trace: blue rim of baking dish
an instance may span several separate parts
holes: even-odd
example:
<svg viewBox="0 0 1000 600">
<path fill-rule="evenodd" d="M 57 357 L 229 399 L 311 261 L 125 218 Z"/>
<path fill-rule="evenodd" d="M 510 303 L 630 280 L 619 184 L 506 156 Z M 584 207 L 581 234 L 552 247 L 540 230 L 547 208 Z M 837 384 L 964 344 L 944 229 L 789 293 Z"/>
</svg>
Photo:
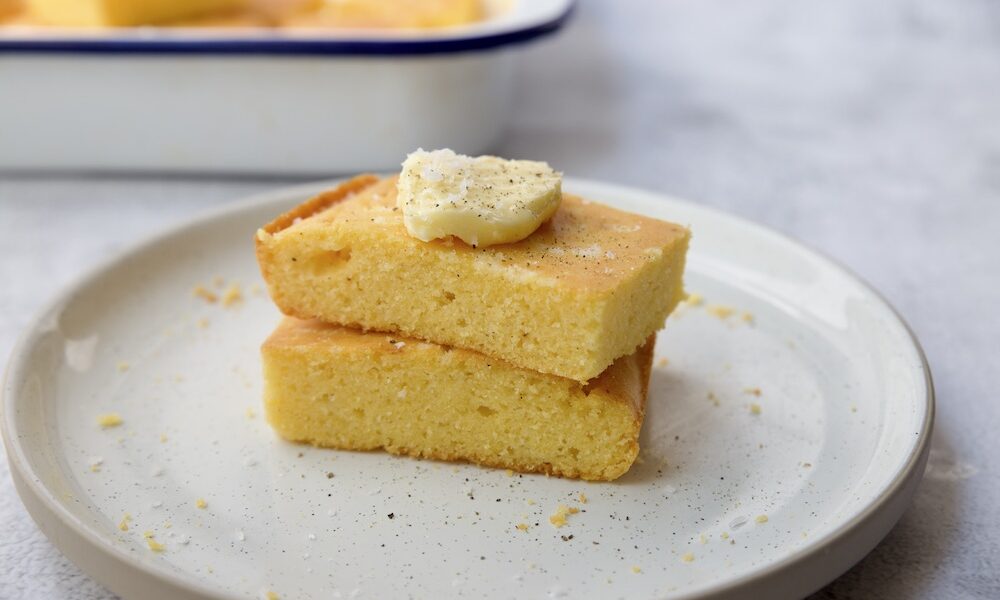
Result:
<svg viewBox="0 0 1000 600">
<path fill-rule="evenodd" d="M 250 55 L 317 56 L 404 56 L 483 51 L 509 45 L 524 43 L 557 32 L 567 21 L 573 12 L 576 0 L 565 0 L 564 6 L 554 15 L 542 21 L 518 28 L 474 35 L 457 35 L 453 37 L 393 38 L 257 37 L 236 38 L 171 36 L 159 38 L 147 37 L 0 37 L 0 53 L 51 54 L 131 54 L 169 55 Z"/>
</svg>

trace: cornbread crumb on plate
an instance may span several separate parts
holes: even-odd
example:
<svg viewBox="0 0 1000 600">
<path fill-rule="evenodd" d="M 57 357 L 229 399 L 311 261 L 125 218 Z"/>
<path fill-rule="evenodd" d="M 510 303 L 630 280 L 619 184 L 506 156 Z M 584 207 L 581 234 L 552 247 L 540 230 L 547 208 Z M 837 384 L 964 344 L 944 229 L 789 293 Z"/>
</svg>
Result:
<svg viewBox="0 0 1000 600">
<path fill-rule="evenodd" d="M 396 203 L 396 179 L 362 175 L 308 201 L 261 228 L 256 235 L 257 259 L 275 304 L 287 315 L 401 334 L 494 355 L 518 366 L 585 382 L 599 375 L 619 357 L 631 354 L 664 324 L 666 318 L 684 296 L 682 279 L 690 232 L 679 225 L 620 211 L 566 194 L 553 217 L 521 242 L 478 248 L 450 239 L 423 242 L 408 235 Z"/>
<path fill-rule="evenodd" d="M 701 294 L 697 293 L 689 293 L 686 298 L 684 302 L 688 305 L 694 307 L 700 306 L 704 304 L 704 298 Z"/>
<path fill-rule="evenodd" d="M 129 531 L 129 522 L 132 520 L 132 516 L 128 513 L 124 513 L 124 514 L 118 525 L 119 530 L 124 531 Z"/>
<path fill-rule="evenodd" d="M 692 563 L 695 559 L 695 558 L 694 554 L 689 552 L 690 553 L 685 553 L 681 558 L 683 562 L 688 563 Z"/>
<path fill-rule="evenodd" d="M 204 509 L 207 508 L 207 503 L 204 499 L 200 498 L 198 498 L 195 503 L 195 506 L 200 509 Z"/>
<path fill-rule="evenodd" d="M 760 415 L 762 411 L 762 409 L 760 405 L 756 403 L 751 403 L 749 407 L 749 410 L 751 414 L 756 415 Z"/>
<path fill-rule="evenodd" d="M 216 303 L 219 299 L 218 295 L 199 283 L 192 291 L 192 295 L 209 303 Z"/>
<path fill-rule="evenodd" d="M 725 320 L 732 316 L 737 311 L 734 308 L 722 305 L 709 305 L 706 309 L 709 315 L 713 316 L 721 320 Z"/>
<path fill-rule="evenodd" d="M 627 472 L 638 454 L 638 436 L 645 414 L 645 401 L 652 359 L 653 337 L 635 354 L 621 358 L 596 379 L 586 384 L 517 367 L 477 352 L 411 340 L 398 349 L 399 337 L 286 317 L 262 347 L 265 413 L 269 423 L 283 438 L 321 446 L 357 450 L 384 449 L 392 453 L 443 460 L 462 460 L 489 466 L 593 480 L 612 480 Z"/>
<path fill-rule="evenodd" d="M 120 426 L 124 422 L 120 414 L 114 412 L 98 415 L 97 422 L 100 427 L 106 429 Z"/>
<path fill-rule="evenodd" d="M 166 550 L 166 547 L 155 539 L 155 534 L 151 531 L 145 531 L 143 535 L 149 549 L 156 553 L 160 553 Z"/>
<path fill-rule="evenodd" d="M 756 523 L 761 524 L 768 522 L 769 519 L 767 515 L 761 514 L 756 517 L 755 520 Z"/>
<path fill-rule="evenodd" d="M 567 516 L 579 513 L 580 509 L 573 507 L 569 507 L 565 505 L 559 505 L 555 513 L 549 517 L 550 523 L 557 528 L 561 528 L 567 524 Z"/>
</svg>

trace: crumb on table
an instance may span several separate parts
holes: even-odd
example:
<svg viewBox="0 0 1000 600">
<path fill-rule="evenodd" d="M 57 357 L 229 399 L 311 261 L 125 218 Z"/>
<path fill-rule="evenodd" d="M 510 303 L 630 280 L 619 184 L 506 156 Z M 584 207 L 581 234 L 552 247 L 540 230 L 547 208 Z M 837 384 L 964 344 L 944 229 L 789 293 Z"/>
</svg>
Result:
<svg viewBox="0 0 1000 600">
<path fill-rule="evenodd" d="M 751 403 L 749 409 L 751 414 L 756 415 L 760 415 L 762 411 L 762 409 L 760 405 L 756 403 Z"/>
<path fill-rule="evenodd" d="M 198 498 L 195 503 L 195 506 L 200 509 L 204 509 L 207 508 L 207 502 L 202 498 Z"/>
<path fill-rule="evenodd" d="M 129 531 L 129 523 L 132 519 L 132 516 L 128 513 L 124 513 L 124 514 L 118 525 L 119 530 L 124 531 Z"/>
<path fill-rule="evenodd" d="M 588 503 L 588 499 L 586 495 L 585 494 L 581 492 L 578 497 L 579 502 L 583 504 L 587 504 Z"/>
<path fill-rule="evenodd" d="M 759 524 L 767 523 L 769 519 L 767 515 L 761 514 L 762 515 L 758 515 L 755 519 L 755 522 Z"/>
<path fill-rule="evenodd" d="M 744 393 L 758 397 L 762 396 L 762 390 L 758 387 L 750 387 L 742 389 Z"/>
<path fill-rule="evenodd" d="M 683 562 L 690 563 L 694 561 L 695 557 L 692 553 L 689 552 L 684 554 L 681 558 Z"/>
<path fill-rule="evenodd" d="M 517 529 L 523 532 L 527 532 L 529 530 L 529 526 L 527 523 L 521 522 L 516 525 L 516 529 Z"/>
<path fill-rule="evenodd" d="M 130 366 L 129 362 L 123 361 L 119 361 L 116 366 L 117 370 L 120 372 L 125 372 L 129 370 Z"/>
<path fill-rule="evenodd" d="M 631 567 L 631 571 L 634 573 L 638 574 L 641 573 L 641 569 L 639 566 L 635 565 Z"/>
</svg>

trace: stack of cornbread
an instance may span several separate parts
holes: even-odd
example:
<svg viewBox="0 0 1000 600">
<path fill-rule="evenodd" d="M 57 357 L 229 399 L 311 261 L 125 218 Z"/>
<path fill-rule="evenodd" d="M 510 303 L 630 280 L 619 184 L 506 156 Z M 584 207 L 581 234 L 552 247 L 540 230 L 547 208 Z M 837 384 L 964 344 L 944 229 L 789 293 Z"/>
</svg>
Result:
<svg viewBox="0 0 1000 600">
<path fill-rule="evenodd" d="M 262 347 L 267 418 L 282 438 L 321 446 L 357 450 L 384 449 L 391 453 L 596 480 L 613 480 L 627 471 L 637 455 L 656 332 L 684 295 L 682 278 L 689 231 L 678 225 L 626 213 L 561 192 L 559 175 L 542 163 L 419 151 L 408 158 L 400 177 L 359 176 L 302 204 L 257 231 L 257 258 L 274 302 L 286 316 Z"/>
</svg>

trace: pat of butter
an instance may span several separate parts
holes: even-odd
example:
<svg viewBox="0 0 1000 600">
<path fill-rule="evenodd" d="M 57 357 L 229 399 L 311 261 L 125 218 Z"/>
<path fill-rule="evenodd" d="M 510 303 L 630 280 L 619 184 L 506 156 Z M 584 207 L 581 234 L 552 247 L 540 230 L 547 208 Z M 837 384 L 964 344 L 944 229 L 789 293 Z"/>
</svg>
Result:
<svg viewBox="0 0 1000 600">
<path fill-rule="evenodd" d="M 404 224 L 410 235 L 424 241 L 454 236 L 475 247 L 516 242 L 529 236 L 556 211 L 561 200 L 561 175 L 543 162 L 504 159 L 492 156 L 468 157 L 446 149 L 428 152 L 420 149 L 406 157 L 397 185 L 398 197 L 397 202 L 403 213 Z"/>
<path fill-rule="evenodd" d="M 248 0 L 28 0 L 27 4 L 32 14 L 49 25 L 99 27 L 136 26 L 162 23 L 239 8 L 246 4 Z"/>
</svg>

